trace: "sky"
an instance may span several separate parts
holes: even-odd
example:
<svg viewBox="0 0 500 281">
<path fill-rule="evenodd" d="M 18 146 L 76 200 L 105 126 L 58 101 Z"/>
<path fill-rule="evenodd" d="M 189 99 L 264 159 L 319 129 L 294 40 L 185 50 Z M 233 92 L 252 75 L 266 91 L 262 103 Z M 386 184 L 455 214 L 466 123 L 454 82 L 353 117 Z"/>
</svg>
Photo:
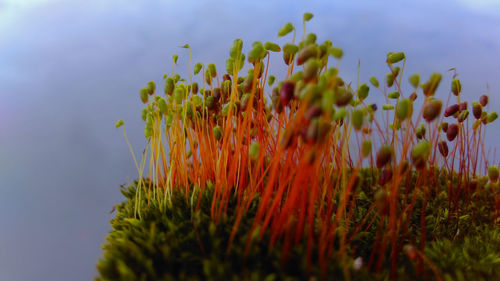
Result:
<svg viewBox="0 0 500 281">
<path fill-rule="evenodd" d="M 27 281 L 92 280 L 96 273 L 95 264 L 102 253 L 101 247 L 110 228 L 111 208 L 123 199 L 119 191 L 121 184 L 129 183 L 138 176 L 121 131 L 115 129 L 114 124 L 119 118 L 125 121 L 128 136 L 136 153 L 145 147 L 138 92 L 150 79 L 160 83 L 163 73 L 171 72 L 172 54 L 179 54 L 178 72 L 187 74 L 187 51 L 178 47 L 188 43 L 193 49 L 193 62 L 216 63 L 222 70 L 230 46 L 235 38 L 243 38 L 246 51 L 254 40 L 285 43 L 288 39 L 277 39 L 277 30 L 288 21 L 300 27 L 303 12 L 309 11 L 315 15 L 306 30 L 316 32 L 320 42 L 328 39 L 345 50 L 340 72 L 346 80 L 356 81 L 358 59 L 360 63 L 360 80 L 366 82 L 372 74 L 381 79 L 388 70 L 384 62 L 388 51 L 405 51 L 407 75 L 418 71 L 424 80 L 435 70 L 444 76 L 438 95 L 447 97 L 452 74 L 448 69 L 456 67 L 466 100 L 476 100 L 489 89 L 491 98 L 490 109 L 498 109 L 500 92 L 500 3 L 493 0 L 419 1 L 199 1 L 9 0 L 0 0 L 0 281 Z M 500 126 L 497 122 L 488 129 L 486 145 L 493 150 L 499 148 Z M 272 60 L 271 72 L 283 79 L 285 67 L 276 55 Z M 381 102 L 380 95 L 368 97 L 374 102 Z"/>
</svg>

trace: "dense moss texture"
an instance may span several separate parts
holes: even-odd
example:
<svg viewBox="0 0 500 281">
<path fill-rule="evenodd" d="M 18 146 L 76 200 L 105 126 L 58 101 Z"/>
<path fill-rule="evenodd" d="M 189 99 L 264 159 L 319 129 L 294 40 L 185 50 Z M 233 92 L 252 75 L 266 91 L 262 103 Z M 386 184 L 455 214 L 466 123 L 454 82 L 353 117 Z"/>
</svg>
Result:
<svg viewBox="0 0 500 281">
<path fill-rule="evenodd" d="M 234 213 L 237 198 L 231 199 L 225 217 L 215 224 L 210 217 L 212 193 L 209 187 L 201 193 L 199 210 L 195 212 L 195 207 L 200 191 L 188 196 L 179 190 L 171 196 L 171 204 L 160 205 L 155 198 L 148 202 L 145 195 L 148 187 L 143 187 L 140 198 L 135 185 L 121 187 L 126 200 L 116 207 L 116 217 L 110 221 L 113 227 L 103 247 L 104 253 L 97 265 L 99 275 L 95 280 L 267 280 L 390 280 L 390 265 L 387 258 L 377 273 L 374 261 L 371 267 L 367 266 L 377 234 L 387 222 L 380 209 L 372 208 L 377 191 L 368 170 L 363 173 L 355 194 L 357 201 L 354 212 L 356 218 L 373 217 L 375 222 L 371 227 L 355 235 L 344 254 L 339 256 L 336 249 L 325 274 L 321 274 L 315 255 L 309 268 L 306 263 L 306 245 L 295 245 L 288 257 L 283 257 L 281 243 L 269 248 L 269 238 L 267 234 L 259 241 L 255 238 L 246 259 L 244 253 L 256 209 L 258 196 L 243 219 L 231 249 L 227 252 L 227 243 L 235 220 Z M 488 184 L 478 187 L 468 205 L 467 195 L 460 196 L 459 208 L 454 215 L 449 213 L 447 190 L 437 188 L 425 194 L 420 190 L 410 190 L 409 195 L 418 192 L 415 207 L 410 220 L 409 234 L 400 238 L 401 250 L 398 254 L 397 280 L 500 280 L 500 231 L 497 223 L 495 228 L 491 215 L 495 205 Z M 422 218 L 426 223 L 424 259 L 415 258 L 403 245 L 420 245 Z M 357 226 L 355 221 L 348 227 L 348 234 Z M 151 198 L 165 195 L 157 192 Z M 424 201 L 426 210 L 421 209 Z M 419 267 L 423 273 L 418 275 Z"/>
</svg>

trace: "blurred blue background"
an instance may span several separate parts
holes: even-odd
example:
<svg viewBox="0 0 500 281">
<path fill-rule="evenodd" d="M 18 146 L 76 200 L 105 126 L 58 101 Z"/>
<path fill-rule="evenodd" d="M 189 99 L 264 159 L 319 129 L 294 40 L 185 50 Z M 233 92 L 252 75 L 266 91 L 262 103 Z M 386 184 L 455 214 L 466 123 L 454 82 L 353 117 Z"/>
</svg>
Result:
<svg viewBox="0 0 500 281">
<path fill-rule="evenodd" d="M 361 60 L 360 79 L 365 82 L 373 74 L 381 80 L 388 69 L 384 62 L 387 51 L 403 51 L 407 54 L 406 74 L 419 72 L 424 80 L 435 70 L 445 75 L 439 95 L 446 99 L 452 74 L 448 69 L 455 67 L 462 81 L 464 96 L 470 101 L 487 92 L 487 83 L 490 88 L 491 108 L 498 109 L 500 104 L 500 5 L 497 1 L 466 0 L 458 1 L 166 1 L 42 0 L 0 0 L 0 281 L 91 280 L 96 273 L 95 264 L 101 253 L 101 246 L 108 231 L 111 207 L 122 200 L 118 185 L 132 181 L 137 176 L 130 153 L 121 133 L 114 128 L 115 120 L 123 119 L 135 151 L 140 152 L 145 144 L 140 113 L 139 90 L 150 80 L 156 80 L 161 88 L 162 73 L 171 72 L 171 54 L 180 54 L 178 71 L 185 74 L 187 69 L 187 51 L 178 47 L 189 42 L 193 51 L 193 62 L 214 62 L 222 69 L 233 39 L 243 38 L 247 50 L 253 40 L 285 42 L 290 38 L 277 39 L 277 30 L 288 21 L 294 23 L 302 35 L 301 20 L 303 12 L 310 11 L 315 15 L 307 30 L 316 32 L 320 42 L 328 39 L 345 50 L 340 73 L 347 79 L 356 82 L 357 64 Z M 487 147 L 499 149 L 500 126 L 498 122 L 488 127 Z M 275 54 L 272 70 L 282 79 L 286 67 Z M 379 94 L 372 92 L 370 100 L 382 102 Z"/>
</svg>

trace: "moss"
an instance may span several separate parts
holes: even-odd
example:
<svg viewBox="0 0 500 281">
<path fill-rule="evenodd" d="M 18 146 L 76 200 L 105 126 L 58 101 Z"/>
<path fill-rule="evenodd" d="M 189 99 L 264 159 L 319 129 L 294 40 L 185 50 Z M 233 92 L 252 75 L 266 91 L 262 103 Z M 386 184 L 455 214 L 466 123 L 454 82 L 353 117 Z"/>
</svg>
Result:
<svg viewBox="0 0 500 281">
<path fill-rule="evenodd" d="M 367 168 L 360 172 L 360 179 L 356 190 L 357 202 L 352 223 L 345 226 L 349 234 L 356 227 L 356 223 L 367 216 L 375 219 L 375 224 L 354 236 L 345 253 L 341 256 L 334 254 L 323 276 L 315 254 L 318 249 L 313 249 L 313 260 L 308 272 L 306 261 L 306 245 L 300 244 L 293 247 L 287 261 L 283 262 L 281 240 L 273 247 L 269 248 L 269 236 L 266 232 L 261 240 L 254 240 L 248 255 L 244 254 L 246 245 L 257 207 L 257 196 L 242 220 L 231 249 L 227 251 L 228 242 L 235 219 L 236 198 L 230 199 L 226 214 L 219 223 L 213 222 L 210 216 L 212 190 L 208 187 L 202 192 L 198 211 L 194 211 L 198 197 L 194 196 L 192 202 L 182 191 L 175 191 L 170 205 L 161 205 L 154 199 L 148 202 L 144 198 L 137 202 L 136 185 L 122 186 L 122 192 L 127 199 L 116 207 L 116 216 L 111 221 L 112 229 L 103 247 L 104 253 L 97 265 L 99 275 L 96 280 L 311 280 L 344 280 L 387 280 L 390 275 L 389 259 L 384 263 L 380 272 L 376 273 L 373 267 L 369 269 L 366 264 L 370 257 L 380 224 L 387 223 L 377 210 L 370 209 L 377 190 L 372 184 L 375 180 Z M 428 260 L 423 266 L 424 273 L 415 278 L 419 262 L 411 259 L 402 251 L 398 255 L 398 280 L 438 280 L 429 263 L 433 265 L 445 280 L 500 280 L 500 231 L 490 228 L 494 204 L 486 189 L 480 188 L 473 195 L 475 203 L 454 211 L 448 210 L 448 195 L 445 188 L 439 188 L 432 194 L 424 194 L 417 198 L 410 220 L 408 234 L 400 238 L 400 245 L 420 240 L 422 214 L 426 216 L 426 246 L 423 252 Z M 355 257 L 361 257 L 365 265 L 358 269 L 352 267 Z M 135 204 L 139 203 L 140 217 L 135 218 Z M 459 197 L 459 203 L 465 203 L 465 194 Z M 162 192 L 157 192 L 156 197 L 163 196 Z"/>
</svg>

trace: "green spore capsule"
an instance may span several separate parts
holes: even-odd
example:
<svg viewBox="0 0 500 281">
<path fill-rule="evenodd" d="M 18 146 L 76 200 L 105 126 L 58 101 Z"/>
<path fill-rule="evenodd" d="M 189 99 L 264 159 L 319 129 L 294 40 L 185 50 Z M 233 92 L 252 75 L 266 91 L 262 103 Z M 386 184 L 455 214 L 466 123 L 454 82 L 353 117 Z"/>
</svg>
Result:
<svg viewBox="0 0 500 281">
<path fill-rule="evenodd" d="M 457 118 L 457 120 L 460 124 L 461 123 L 467 119 L 469 115 L 469 111 L 468 110 L 465 110 L 461 111 Z"/>
<path fill-rule="evenodd" d="M 230 57 L 226 61 L 226 72 L 230 74 L 233 74 L 234 68 L 234 59 Z"/>
<path fill-rule="evenodd" d="M 149 92 L 150 96 L 151 95 L 154 93 L 156 87 L 155 86 L 155 82 L 153 81 L 149 81 L 147 84 L 147 88 Z"/>
<path fill-rule="evenodd" d="M 411 75 L 408 80 L 409 80 L 410 83 L 415 89 L 418 88 L 420 80 L 420 77 L 418 73 Z"/>
<path fill-rule="evenodd" d="M 492 112 L 488 113 L 488 114 L 486 118 L 487 122 L 487 123 L 491 123 L 495 121 L 498 117 L 498 116 L 497 112 Z"/>
<path fill-rule="evenodd" d="M 338 59 L 341 59 L 343 55 L 343 50 L 337 47 L 332 46 L 332 47 L 329 48 L 328 53 L 334 57 Z"/>
<path fill-rule="evenodd" d="M 141 100 L 145 105 L 148 102 L 149 90 L 148 88 L 144 88 L 140 90 L 140 96 Z"/>
<path fill-rule="evenodd" d="M 118 128 L 124 125 L 124 121 L 122 120 L 118 120 L 115 124 L 115 128 Z"/>
<path fill-rule="evenodd" d="M 152 133 L 152 129 L 145 127 L 144 131 L 144 135 L 146 139 L 149 139 L 151 137 Z"/>
<path fill-rule="evenodd" d="M 276 77 L 274 75 L 270 75 L 268 78 L 268 85 L 271 86 L 274 84 Z"/>
<path fill-rule="evenodd" d="M 172 56 L 174 64 L 177 64 L 178 56 L 179 55 L 175 54 Z"/>
<path fill-rule="evenodd" d="M 433 96 L 442 78 L 442 75 L 438 73 L 433 73 L 430 77 L 428 81 L 424 84 L 422 86 L 423 91 L 425 96 Z"/>
<path fill-rule="evenodd" d="M 157 101 L 158 107 L 161 113 L 166 114 L 168 110 L 167 104 L 164 98 L 161 98 Z"/>
<path fill-rule="evenodd" d="M 194 96 L 191 98 L 191 102 L 195 105 L 193 106 L 198 107 L 202 105 L 202 98 L 199 96 Z"/>
<path fill-rule="evenodd" d="M 394 75 L 391 73 L 387 73 L 386 76 L 386 83 L 389 88 L 393 86 L 394 80 Z"/>
<path fill-rule="evenodd" d="M 361 153 L 362 151 L 362 156 L 366 158 L 367 157 L 371 154 L 372 147 L 372 143 L 371 140 L 367 140 L 369 139 L 365 140 L 364 140 L 362 144 L 362 148 Z"/>
<path fill-rule="evenodd" d="M 167 78 L 165 84 L 164 92 L 168 95 L 172 95 L 175 85 L 173 78 Z"/>
<path fill-rule="evenodd" d="M 308 34 L 307 35 L 305 41 L 306 45 L 313 44 L 315 44 L 317 39 L 317 35 L 314 33 L 310 33 Z"/>
<path fill-rule="evenodd" d="M 336 110 L 334 115 L 333 118 L 335 120 L 340 121 L 338 120 L 343 120 L 347 115 L 348 113 L 346 109 L 345 108 L 341 108 L 337 110 Z"/>
<path fill-rule="evenodd" d="M 303 14 L 303 21 L 306 22 L 312 19 L 313 18 L 313 14 L 309 12 L 307 12 Z"/>
<path fill-rule="evenodd" d="M 390 104 L 384 104 L 382 107 L 383 110 L 393 110 L 394 108 L 394 106 Z"/>
<path fill-rule="evenodd" d="M 210 87 L 212 84 L 212 76 L 210 71 L 208 67 L 205 72 L 205 81 Z"/>
<path fill-rule="evenodd" d="M 233 41 L 233 44 L 231 48 L 230 49 L 230 57 L 234 59 L 238 59 L 236 58 L 241 55 L 242 47 L 243 47 L 243 43 L 242 39 L 238 38 Z"/>
<path fill-rule="evenodd" d="M 323 93 L 323 94 L 321 102 L 321 107 L 323 111 L 330 115 L 333 109 L 334 101 L 335 100 L 334 93 L 332 90 L 328 90 Z"/>
<path fill-rule="evenodd" d="M 303 71 L 304 74 L 303 77 L 305 80 L 309 80 L 315 78 L 317 75 L 320 65 L 319 61 L 316 59 L 310 59 L 305 63 Z"/>
<path fill-rule="evenodd" d="M 497 165 L 492 165 L 488 167 L 488 175 L 490 180 L 494 182 L 495 182 L 499 179 L 499 175 L 500 175 L 499 169 Z"/>
<path fill-rule="evenodd" d="M 375 78 L 377 77 L 371 76 L 369 80 L 371 84 L 377 88 L 379 87 L 379 81 Z"/>
<path fill-rule="evenodd" d="M 147 115 L 148 114 L 148 110 L 147 108 L 143 108 L 141 112 L 141 117 L 143 121 L 146 121 Z"/>
<path fill-rule="evenodd" d="M 432 99 L 425 104 L 423 110 L 423 117 L 427 122 L 431 122 L 436 118 L 438 117 L 441 112 L 442 107 L 442 103 L 441 101 L 436 99 Z"/>
<path fill-rule="evenodd" d="M 418 140 L 419 138 L 419 140 L 425 138 L 426 130 L 425 125 L 424 127 L 422 123 L 421 126 L 417 128 L 415 133 Z"/>
<path fill-rule="evenodd" d="M 400 97 L 400 93 L 398 91 L 395 91 L 388 93 L 388 98 L 393 99 L 398 99 Z"/>
<path fill-rule="evenodd" d="M 282 37 L 290 33 L 290 32 L 294 30 L 294 26 L 290 23 L 286 23 L 279 31 L 278 33 L 278 37 Z"/>
<path fill-rule="evenodd" d="M 420 169 L 424 167 L 429 156 L 431 151 L 432 146 L 431 146 L 430 142 L 426 141 L 421 141 L 413 147 L 411 154 L 411 159 L 414 165 L 417 169 Z"/>
<path fill-rule="evenodd" d="M 217 75 L 216 67 L 214 63 L 210 63 L 208 66 L 208 68 L 210 72 L 212 78 L 215 78 Z"/>
<path fill-rule="evenodd" d="M 292 54 L 292 55 L 297 53 L 298 52 L 298 48 L 295 44 L 289 43 L 288 43 L 283 46 L 283 52 L 286 53 Z"/>
<path fill-rule="evenodd" d="M 362 84 L 361 84 L 358 90 L 357 94 L 358 98 L 362 101 L 367 98 L 369 91 L 369 86 L 368 86 L 364 83 Z"/>
<path fill-rule="evenodd" d="M 203 66 L 203 64 L 201 63 L 196 63 L 194 67 L 194 75 L 196 75 L 202 70 Z"/>
<path fill-rule="evenodd" d="M 351 102 L 353 95 L 351 92 L 344 89 L 342 90 L 337 92 L 335 96 L 335 104 L 339 107 L 343 107 L 347 105 Z"/>
<path fill-rule="evenodd" d="M 406 99 L 401 99 L 397 104 L 396 111 L 396 115 L 400 120 L 404 120 L 410 118 L 412 114 L 413 105 L 412 101 L 408 98 L 404 98 Z"/>
<path fill-rule="evenodd" d="M 460 80 L 456 79 L 453 79 L 451 85 L 451 89 L 454 95 L 457 96 L 460 94 L 462 86 L 461 85 Z"/>
<path fill-rule="evenodd" d="M 210 110 L 215 108 L 216 106 L 216 102 L 213 96 L 207 96 L 205 100 L 205 103 L 206 107 Z"/>
<path fill-rule="evenodd" d="M 400 71 L 400 67 L 398 66 L 396 66 L 392 68 L 392 73 L 395 78 L 397 77 Z"/>
<path fill-rule="evenodd" d="M 213 134 L 216 141 L 218 141 L 222 139 L 222 130 L 220 126 L 215 126 L 213 129 Z"/>
<path fill-rule="evenodd" d="M 257 142 L 252 142 L 249 149 L 249 155 L 251 159 L 256 160 L 258 158 L 260 151 L 260 144 Z"/>
<path fill-rule="evenodd" d="M 174 74 L 176 75 L 173 75 L 174 82 L 176 83 L 181 80 L 180 75 L 178 74 Z"/>
<path fill-rule="evenodd" d="M 361 130 L 362 126 L 363 126 L 364 116 L 364 111 L 361 109 L 357 109 L 352 111 L 352 123 L 355 130 Z"/>
<path fill-rule="evenodd" d="M 174 91 L 174 100 L 177 104 L 181 104 L 183 101 L 185 97 L 185 90 L 181 87 L 176 87 Z"/>
<path fill-rule="evenodd" d="M 280 52 L 281 50 L 280 46 L 278 44 L 271 42 L 266 42 L 264 45 L 264 49 L 265 49 L 269 51 L 276 52 Z"/>
<path fill-rule="evenodd" d="M 397 63 L 405 59 L 405 54 L 402 52 L 397 52 L 395 53 L 389 53 L 387 56 L 387 63 L 392 64 Z"/>
</svg>

